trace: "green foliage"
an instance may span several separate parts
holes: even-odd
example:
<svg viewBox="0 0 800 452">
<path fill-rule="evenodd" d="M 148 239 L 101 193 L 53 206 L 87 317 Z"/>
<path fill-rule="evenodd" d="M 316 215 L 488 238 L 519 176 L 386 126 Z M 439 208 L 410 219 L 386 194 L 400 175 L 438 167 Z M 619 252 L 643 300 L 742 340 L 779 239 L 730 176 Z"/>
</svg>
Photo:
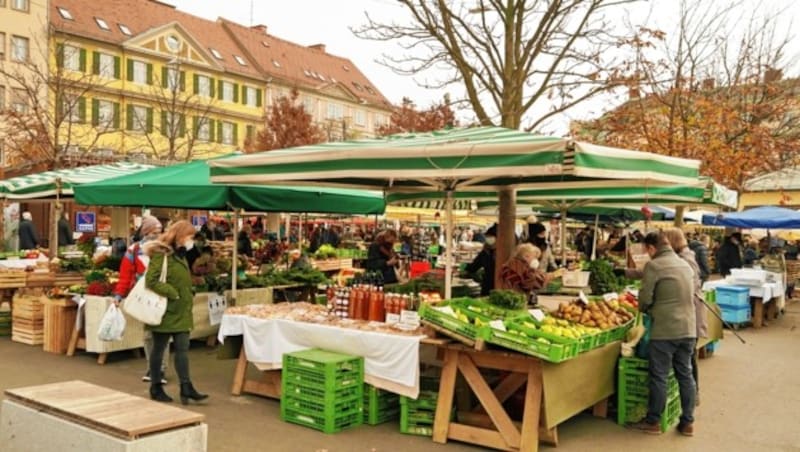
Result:
<svg viewBox="0 0 800 452">
<path fill-rule="evenodd" d="M 515 310 L 524 309 L 527 304 L 526 296 L 518 292 L 511 290 L 493 290 L 490 294 L 488 299 L 489 303 L 495 306 L 511 310 Z"/>
</svg>

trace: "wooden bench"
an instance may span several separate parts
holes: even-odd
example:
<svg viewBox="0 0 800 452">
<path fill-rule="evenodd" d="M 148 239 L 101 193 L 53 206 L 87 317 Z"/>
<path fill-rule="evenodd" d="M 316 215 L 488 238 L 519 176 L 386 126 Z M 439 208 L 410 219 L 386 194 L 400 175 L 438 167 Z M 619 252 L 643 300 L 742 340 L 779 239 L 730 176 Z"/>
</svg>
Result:
<svg viewBox="0 0 800 452">
<path fill-rule="evenodd" d="M 72 451 L 135 452 L 173 452 L 178 450 L 207 451 L 207 428 L 204 415 L 81 381 L 76 380 L 58 383 L 7 390 L 0 417 L 0 443 L 5 452 Z"/>
</svg>

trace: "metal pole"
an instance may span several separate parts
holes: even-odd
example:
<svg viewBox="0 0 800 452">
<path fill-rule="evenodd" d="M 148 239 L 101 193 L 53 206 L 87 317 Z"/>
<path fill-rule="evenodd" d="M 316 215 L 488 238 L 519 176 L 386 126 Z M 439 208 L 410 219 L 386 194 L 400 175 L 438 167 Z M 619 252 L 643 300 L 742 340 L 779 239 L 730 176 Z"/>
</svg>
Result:
<svg viewBox="0 0 800 452">
<path fill-rule="evenodd" d="M 453 228 L 453 194 L 451 190 L 446 191 L 446 227 L 445 234 L 446 250 L 445 257 L 446 261 L 445 268 L 445 299 L 450 299 L 452 294 L 452 270 L 453 242 L 452 238 Z"/>
<path fill-rule="evenodd" d="M 591 258 L 592 261 L 596 259 L 597 238 L 599 225 L 599 214 L 596 214 L 594 229 L 593 240 L 593 246 Z"/>
<path fill-rule="evenodd" d="M 235 209 L 233 219 L 233 246 L 232 279 L 232 305 L 236 305 L 238 274 L 238 237 L 239 209 Z"/>
<path fill-rule="evenodd" d="M 567 258 L 566 260 L 567 252 L 567 242 L 566 238 L 567 230 L 566 220 L 567 212 L 566 208 L 563 204 L 560 212 L 561 220 L 561 229 L 562 251 L 562 259 L 561 266 L 567 269 Z"/>
</svg>

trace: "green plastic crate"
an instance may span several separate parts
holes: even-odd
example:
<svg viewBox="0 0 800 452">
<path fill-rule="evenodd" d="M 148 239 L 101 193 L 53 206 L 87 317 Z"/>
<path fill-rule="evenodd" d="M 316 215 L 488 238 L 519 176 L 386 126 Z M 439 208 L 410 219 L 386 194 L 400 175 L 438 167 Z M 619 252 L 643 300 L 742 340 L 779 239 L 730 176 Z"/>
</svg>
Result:
<svg viewBox="0 0 800 452">
<path fill-rule="evenodd" d="M 578 344 L 576 340 L 571 343 L 560 344 L 556 343 L 543 343 L 529 337 L 509 332 L 504 332 L 487 326 L 482 332 L 483 339 L 488 343 L 504 347 L 509 349 L 540 358 L 546 361 L 555 363 L 562 362 L 575 357 L 578 353 Z"/>
<path fill-rule="evenodd" d="M 329 434 L 338 432 L 347 428 L 355 427 L 363 424 L 363 396 L 359 396 L 348 400 L 341 400 L 329 405 L 323 405 L 287 396 L 281 396 L 281 417 L 284 421 L 309 427 Z"/>
<path fill-rule="evenodd" d="M 618 366 L 617 413 L 617 422 L 621 425 L 632 422 L 639 422 L 646 416 L 649 396 L 649 377 L 648 368 L 649 364 L 647 360 L 636 358 L 620 358 Z M 681 414 L 679 385 L 672 370 L 668 378 L 667 397 L 667 403 L 660 422 L 662 433 L 677 424 Z"/>
<path fill-rule="evenodd" d="M 437 404 L 438 404 L 438 391 L 421 391 L 417 399 L 411 399 L 407 397 L 401 397 L 400 402 L 400 432 L 406 434 L 425 436 L 432 436 Z M 455 418 L 455 410 L 451 410 L 451 420 Z"/>
<path fill-rule="evenodd" d="M 379 389 L 369 384 L 364 384 L 364 404 L 365 422 L 369 425 L 376 425 L 390 421 L 398 418 L 400 413 L 400 396 L 391 392 Z"/>
<path fill-rule="evenodd" d="M 307 387 L 313 387 L 330 391 L 334 391 L 352 386 L 363 386 L 364 367 L 363 358 L 335 353 L 317 349 L 312 349 L 283 355 L 283 367 L 282 382 Z"/>
<path fill-rule="evenodd" d="M 329 390 L 323 387 L 302 385 L 286 381 L 288 382 L 282 383 L 282 395 L 287 395 L 299 399 L 311 401 L 344 400 L 348 400 L 363 394 L 363 390 L 359 390 L 358 385 L 350 385 L 341 389 Z"/>
</svg>

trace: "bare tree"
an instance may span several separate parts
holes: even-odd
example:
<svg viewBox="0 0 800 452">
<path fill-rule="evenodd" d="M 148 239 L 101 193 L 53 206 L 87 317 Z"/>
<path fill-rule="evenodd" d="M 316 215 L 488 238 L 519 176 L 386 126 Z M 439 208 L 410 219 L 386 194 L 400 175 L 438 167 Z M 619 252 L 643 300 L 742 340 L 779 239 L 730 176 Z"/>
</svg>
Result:
<svg viewBox="0 0 800 452">
<path fill-rule="evenodd" d="M 442 89 L 451 85 L 463 86 L 465 95 L 455 102 L 471 107 L 480 123 L 485 125 L 496 124 L 512 128 L 520 128 L 525 117 L 527 131 L 540 127 L 549 119 L 614 86 L 614 52 L 608 52 L 620 41 L 605 14 L 617 12 L 619 6 L 636 0 L 481 0 L 473 1 L 417 0 L 399 0 L 410 16 L 406 22 L 380 23 L 367 14 L 367 24 L 352 31 L 359 37 L 382 41 L 397 41 L 407 52 L 402 56 L 384 55 L 381 62 L 399 74 L 418 75 L 432 69 L 445 72 L 445 77 L 440 80 L 418 82 L 423 88 Z"/>
<path fill-rule="evenodd" d="M 184 72 L 177 61 L 162 68 L 161 76 L 154 76 L 149 103 L 151 111 L 157 114 L 156 118 L 151 119 L 152 127 L 144 134 L 147 151 L 155 159 L 168 162 L 187 161 L 200 157 L 213 147 L 215 127 L 210 115 L 217 101 L 212 88 L 205 94 L 199 93 L 196 86 L 188 87 Z M 136 118 L 135 120 L 143 123 L 147 123 L 147 118 Z M 213 143 L 206 147 L 200 143 Z"/>
<path fill-rule="evenodd" d="M 26 50 L 13 50 L 20 53 L 0 63 L 0 82 L 12 93 L 9 107 L 0 113 L 1 133 L 6 142 L 8 166 L 18 164 L 44 167 L 48 169 L 57 169 L 65 165 L 67 157 L 81 158 L 94 150 L 104 135 L 114 132 L 114 122 L 110 121 L 101 126 L 90 127 L 87 115 L 88 95 L 110 83 L 87 70 L 85 50 L 69 45 L 69 41 L 52 47 L 47 45 L 47 36 L 52 35 L 53 29 L 48 33 L 35 37 Z M 40 58 L 31 58 L 31 49 L 39 53 Z M 51 61 L 56 61 L 56 67 L 49 67 Z"/>
</svg>

